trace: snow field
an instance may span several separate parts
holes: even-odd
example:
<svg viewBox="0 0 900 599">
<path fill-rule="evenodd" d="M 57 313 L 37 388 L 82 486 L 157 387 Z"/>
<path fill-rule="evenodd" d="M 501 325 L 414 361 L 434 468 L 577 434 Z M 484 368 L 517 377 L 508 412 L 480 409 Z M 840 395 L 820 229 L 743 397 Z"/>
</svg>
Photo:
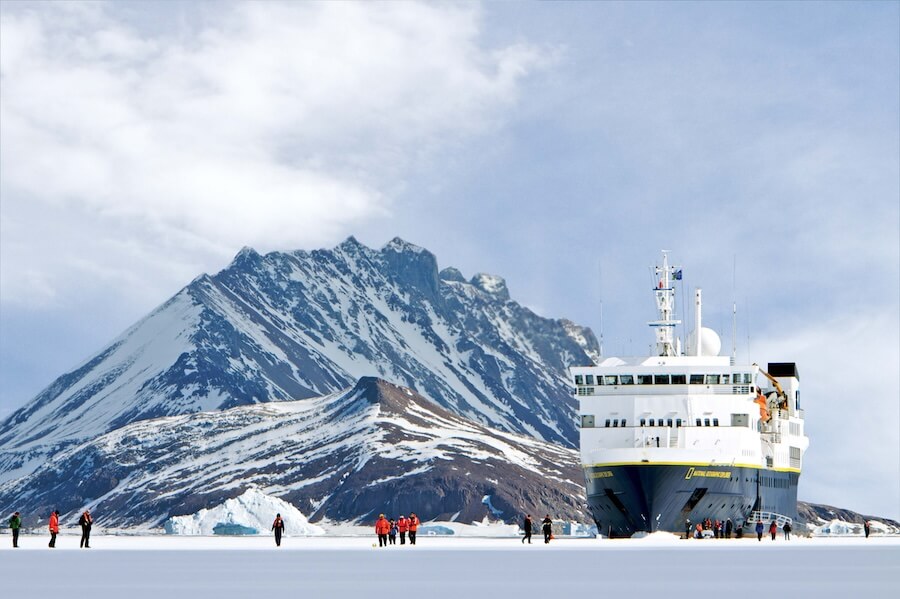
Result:
<svg viewBox="0 0 900 599">
<path fill-rule="evenodd" d="M 375 536 L 333 537 L 287 537 L 277 549 L 271 537 L 92 536 L 92 550 L 78 550 L 78 535 L 60 535 L 55 551 L 47 548 L 48 535 L 22 535 L 19 550 L 12 550 L 9 535 L 0 535 L 0 574 L 5 597 L 45 598 L 67 596 L 101 599 L 126 596 L 131 599 L 164 597 L 168 599 L 213 597 L 217 599 L 259 597 L 268 592 L 304 597 L 347 598 L 377 595 L 399 597 L 424 595 L 431 599 L 470 597 L 533 597 L 632 596 L 699 597 L 713 592 L 727 597 L 793 596 L 802 597 L 900 597 L 900 537 L 843 538 L 799 538 L 792 540 L 679 540 L 676 536 L 656 534 L 639 540 L 557 539 L 546 546 L 537 535 L 532 546 L 522 545 L 519 538 L 420 537 L 417 545 L 372 548 Z"/>
</svg>

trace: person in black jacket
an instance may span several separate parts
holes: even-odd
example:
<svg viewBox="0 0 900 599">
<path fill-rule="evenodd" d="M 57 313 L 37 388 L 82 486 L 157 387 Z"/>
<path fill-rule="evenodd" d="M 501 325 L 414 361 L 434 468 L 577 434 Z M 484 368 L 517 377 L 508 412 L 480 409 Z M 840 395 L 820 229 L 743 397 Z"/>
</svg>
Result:
<svg viewBox="0 0 900 599">
<path fill-rule="evenodd" d="M 549 544 L 552 536 L 552 521 L 550 518 L 549 514 L 547 514 L 542 522 L 542 531 L 544 536 L 544 540 L 545 544 Z"/>
<path fill-rule="evenodd" d="M 92 525 L 92 518 L 89 510 L 85 510 L 78 520 L 82 530 L 82 535 L 80 543 L 80 548 L 90 548 L 89 541 L 90 533 Z"/>
<path fill-rule="evenodd" d="M 274 521 L 272 526 L 275 536 L 276 546 L 280 547 L 282 535 L 284 531 L 285 526 L 280 513 L 277 513 Z"/>
<path fill-rule="evenodd" d="M 533 523 L 530 514 L 527 514 L 523 522 L 524 536 L 522 540 L 523 545 L 527 539 L 528 544 L 531 544 L 532 528 Z"/>
</svg>

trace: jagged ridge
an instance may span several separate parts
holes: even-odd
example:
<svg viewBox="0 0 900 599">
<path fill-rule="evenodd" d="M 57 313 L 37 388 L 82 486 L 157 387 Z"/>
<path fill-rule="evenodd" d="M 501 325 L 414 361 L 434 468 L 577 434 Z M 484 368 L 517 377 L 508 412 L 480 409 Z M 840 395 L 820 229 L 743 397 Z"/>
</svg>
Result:
<svg viewBox="0 0 900 599">
<path fill-rule="evenodd" d="M 576 451 L 521 435 L 495 431 L 461 418 L 429 402 L 411 390 L 374 378 L 363 378 L 350 391 L 301 401 L 278 402 L 137 422 L 60 453 L 29 476 L 0 486 L 0 510 L 18 509 L 32 520 L 58 508 L 72 521 L 88 505 L 106 527 L 156 527 L 173 515 L 189 514 L 221 503 L 254 487 L 296 505 L 314 521 L 327 517 L 334 520 L 364 520 L 373 513 L 414 511 L 429 518 L 479 520 L 487 513 L 481 498 L 491 494 L 493 507 L 513 521 L 523 510 L 549 512 L 573 520 L 584 520 L 583 487 L 571 482 L 581 476 Z"/>
</svg>

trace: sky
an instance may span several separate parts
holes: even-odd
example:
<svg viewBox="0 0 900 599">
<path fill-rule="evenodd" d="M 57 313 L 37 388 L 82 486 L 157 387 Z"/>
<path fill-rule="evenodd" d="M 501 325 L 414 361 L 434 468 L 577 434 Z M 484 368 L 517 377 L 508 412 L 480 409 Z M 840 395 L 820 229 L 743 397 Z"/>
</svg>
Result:
<svg viewBox="0 0 900 599">
<path fill-rule="evenodd" d="M 682 300 L 703 287 L 704 321 L 743 362 L 797 362 L 810 445 L 799 490 L 802 499 L 900 520 L 900 57 L 900 2 L 565 3 L 4 3 L 0 3 L 0 418 L 7 416 L 199 275 L 220 271 L 244 245 L 262 251 L 331 248 L 350 235 L 377 249 L 396 235 L 433 251 L 440 266 L 503 276 L 514 299 L 546 317 L 567 318 L 602 334 L 604 355 L 646 355 L 654 339 L 647 322 L 655 318 L 651 270 L 664 248 L 684 272 Z"/>
</svg>

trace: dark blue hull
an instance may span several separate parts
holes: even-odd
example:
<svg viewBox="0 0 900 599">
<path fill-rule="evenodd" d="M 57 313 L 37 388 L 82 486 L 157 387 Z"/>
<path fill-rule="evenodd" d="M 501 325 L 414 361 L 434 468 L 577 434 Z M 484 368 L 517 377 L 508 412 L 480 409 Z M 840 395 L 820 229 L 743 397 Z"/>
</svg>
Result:
<svg viewBox="0 0 900 599">
<path fill-rule="evenodd" d="M 665 531 L 684 534 L 686 519 L 695 524 L 706 519 L 725 521 L 730 518 L 735 525 L 743 523 L 755 510 L 773 512 L 797 519 L 797 488 L 799 473 L 746 467 L 739 467 L 669 464 L 661 465 L 643 464 L 585 467 L 588 506 L 601 534 L 620 537 L 630 536 L 636 532 Z"/>
</svg>

